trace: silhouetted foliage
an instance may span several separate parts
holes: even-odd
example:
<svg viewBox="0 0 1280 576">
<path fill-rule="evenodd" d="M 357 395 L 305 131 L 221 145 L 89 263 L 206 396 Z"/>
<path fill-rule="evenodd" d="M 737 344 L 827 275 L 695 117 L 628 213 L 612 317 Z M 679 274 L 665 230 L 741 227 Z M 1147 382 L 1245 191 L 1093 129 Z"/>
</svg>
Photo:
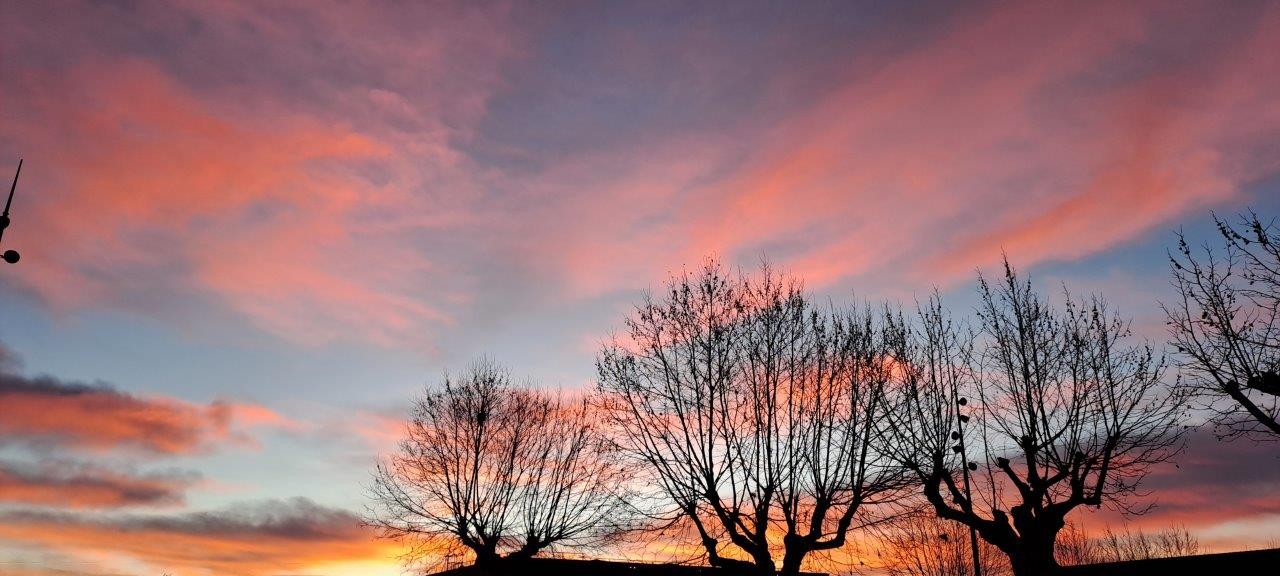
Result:
<svg viewBox="0 0 1280 576">
<path fill-rule="evenodd" d="M 764 268 L 758 277 L 730 276 L 714 261 L 696 273 L 673 276 L 659 298 L 649 294 L 626 321 L 626 333 L 605 346 L 597 362 L 605 415 L 613 425 L 619 445 L 675 520 L 697 535 L 711 565 L 764 573 L 797 574 L 809 554 L 842 547 L 868 506 L 894 499 L 902 484 L 901 471 L 880 456 L 875 422 L 883 416 L 890 364 L 881 328 L 867 310 L 819 310 L 807 297 L 799 283 Z"/>
<path fill-rule="evenodd" d="M 1140 530 L 1132 531 L 1126 526 L 1122 532 L 1115 532 L 1108 526 L 1102 534 L 1094 539 L 1092 563 L 1107 562 L 1116 562 L 1197 555 L 1200 551 L 1199 540 L 1184 527 L 1171 527 L 1152 534 Z"/>
<path fill-rule="evenodd" d="M 899 517 L 879 530 L 879 546 L 876 557 L 884 573 L 890 576 L 971 576 L 974 572 L 968 530 L 963 524 L 940 518 L 930 510 Z M 1010 573 L 1008 558 L 1000 550 L 982 541 L 979 545 L 980 562 L 984 576 L 1004 576 Z"/>
<path fill-rule="evenodd" d="M 385 537 L 396 538 L 413 545 L 405 560 L 413 564 L 461 547 L 474 556 L 476 565 L 492 565 L 500 561 L 526 559 L 554 545 L 592 544 L 614 533 L 625 516 L 617 491 L 625 478 L 609 443 L 602 438 L 586 402 L 567 402 L 527 386 L 514 385 L 506 370 L 486 361 L 476 363 L 457 380 L 446 375 L 441 387 L 425 392 L 416 402 L 399 450 L 377 466 L 370 492 L 374 502 L 364 520 Z"/>
<path fill-rule="evenodd" d="M 1184 527 L 1170 527 L 1153 534 L 1141 530 L 1133 531 L 1127 526 L 1120 532 L 1116 532 L 1108 525 L 1100 536 L 1091 537 L 1074 525 L 1068 524 L 1059 537 L 1057 547 L 1057 558 L 1063 566 L 1134 561 L 1161 558 L 1172 558 L 1200 554 L 1199 540 Z"/>
<path fill-rule="evenodd" d="M 1054 543 L 1070 512 L 1080 506 L 1112 505 L 1128 512 L 1142 512 L 1130 500 L 1150 467 L 1173 456 L 1179 443 L 1182 402 L 1161 383 L 1163 364 L 1150 345 L 1128 345 L 1129 324 L 1114 315 L 1098 296 L 1079 303 L 1066 294 L 1067 303 L 1058 310 L 1040 297 L 1006 262 L 1000 283 L 992 284 L 980 276 L 977 331 L 952 320 L 936 295 L 910 320 L 900 320 L 896 398 L 885 422 L 894 456 L 919 478 L 924 496 L 939 516 L 974 528 L 982 538 L 1008 555 L 1015 575 L 1044 574 L 1055 569 Z"/>
<path fill-rule="evenodd" d="M 1210 414 L 1220 438 L 1243 436 L 1259 439 L 1280 439 L 1280 229 L 1249 211 L 1234 224 L 1214 215 L 1221 242 L 1216 249 L 1207 244 L 1194 250 L 1180 232 L 1176 252 L 1170 255 L 1173 283 L 1179 294 L 1177 301 L 1162 304 L 1168 318 L 1172 341 L 1179 353 L 1182 384 Z"/>
<path fill-rule="evenodd" d="M 1098 561 L 1098 552 L 1096 544 L 1080 526 L 1069 521 L 1060 531 L 1055 541 L 1055 558 L 1060 566 L 1070 566 L 1094 563 Z"/>
</svg>

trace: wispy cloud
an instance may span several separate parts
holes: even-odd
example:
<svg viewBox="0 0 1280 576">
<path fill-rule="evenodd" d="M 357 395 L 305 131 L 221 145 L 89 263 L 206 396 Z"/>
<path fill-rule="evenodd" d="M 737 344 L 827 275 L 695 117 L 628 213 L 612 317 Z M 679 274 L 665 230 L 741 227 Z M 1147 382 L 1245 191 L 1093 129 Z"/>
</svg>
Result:
<svg viewBox="0 0 1280 576">
<path fill-rule="evenodd" d="M 413 244 L 424 234 L 471 218 L 472 178 L 455 144 L 468 138 L 508 42 L 502 8 L 427 7 L 408 20 L 344 4 L 308 4 L 285 10 L 182 3 L 174 5 L 139 4 L 126 14 L 116 7 L 88 5 L 74 15 L 57 7 L 21 6 L 15 19 L 46 22 L 53 30 L 18 29 L 6 42 L 5 76 L 13 79 L 5 112 L 5 149 L 20 147 L 31 160 L 20 210 L 28 237 L 23 275 L 12 279 L 58 311 L 111 307 L 172 318 L 183 304 L 204 299 L 230 307 L 263 329 L 297 342 L 320 343 L 343 338 L 423 346 L 422 328 L 449 321 L 445 306 L 457 301 L 455 274 L 437 268 L 443 250 L 421 250 Z M 154 53 L 142 56 L 99 27 L 100 19 L 129 21 L 122 29 L 153 34 Z"/>
<path fill-rule="evenodd" d="M 172 318 L 187 303 L 210 297 L 278 336 L 309 344 L 349 339 L 426 349 L 445 331 L 512 299 L 570 301 L 649 286 L 668 271 L 715 253 L 737 261 L 768 255 L 818 285 L 856 276 L 911 290 L 954 281 L 996 260 L 1003 248 L 1020 264 L 1082 258 L 1123 244 L 1199 209 L 1232 201 L 1243 185 L 1280 169 L 1267 146 L 1280 138 L 1279 11 L 1274 6 L 1190 4 L 1172 12 L 1155 3 L 990 5 L 952 12 L 930 27 L 894 20 L 838 54 L 781 44 L 806 67 L 780 57 L 762 58 L 758 91 L 742 93 L 741 37 L 683 28 L 663 33 L 671 45 L 590 37 L 574 57 L 584 74 L 569 74 L 539 49 L 555 51 L 564 39 L 538 38 L 542 23 L 583 16 L 570 9 L 431 4 L 399 13 L 329 4 L 250 10 L 232 5 L 138 5 L 128 30 L 107 35 L 96 22 L 126 17 L 116 7 L 88 6 L 81 17 L 41 14 L 60 34 L 19 33 L 8 40 L 12 103 L 4 108 L 7 148 L 21 141 L 47 168 L 32 168 L 26 225 L 43 231 L 17 281 L 57 309 L 115 307 Z M 674 52 L 691 56 L 672 70 L 699 78 L 685 83 L 659 74 Z M 794 26 L 761 22 L 766 39 L 795 33 Z M 649 128 L 644 122 L 668 117 L 717 119 Z M 552 101 L 570 96 L 581 106 L 576 116 Z M 646 107 L 636 119 L 614 104 Z M 636 35 L 653 24 L 638 14 Z M 45 37 L 76 37 L 64 46 Z"/>
<path fill-rule="evenodd" d="M 976 266 L 994 263 L 1004 248 L 1020 264 L 1084 257 L 1120 245 L 1180 216 L 1230 199 L 1249 181 L 1280 169 L 1274 155 L 1252 154 L 1280 136 L 1276 107 L 1277 35 L 1280 10 L 1241 10 L 1223 16 L 1210 5 L 1197 5 L 1172 15 L 1145 4 L 1071 6 L 1033 3 L 968 10 L 941 33 L 875 62 L 850 57 L 843 82 L 816 102 L 755 133 L 745 161 L 737 159 L 743 133 L 696 141 L 684 136 L 652 150 L 628 151 L 639 171 L 584 169 L 577 172 L 607 172 L 613 181 L 572 204 L 590 215 L 575 221 L 585 235 L 542 256 L 567 252 L 566 271 L 578 282 L 615 288 L 644 285 L 659 269 L 713 253 L 749 260 L 769 252 L 815 284 L 857 275 L 885 277 L 916 288 L 968 277 Z M 690 176 L 681 171 L 690 161 L 702 167 Z M 648 264 L 639 277 L 632 269 L 638 261 Z M 1138 53 L 1163 55 L 1136 63 Z"/>
</svg>

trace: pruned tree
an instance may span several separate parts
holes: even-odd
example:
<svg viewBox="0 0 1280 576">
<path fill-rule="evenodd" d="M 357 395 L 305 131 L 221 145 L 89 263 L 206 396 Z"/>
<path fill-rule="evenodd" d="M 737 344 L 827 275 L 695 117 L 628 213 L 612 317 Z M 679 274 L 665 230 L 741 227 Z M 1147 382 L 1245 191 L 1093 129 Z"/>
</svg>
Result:
<svg viewBox="0 0 1280 576">
<path fill-rule="evenodd" d="M 1162 304 L 1168 318 L 1172 342 L 1179 352 L 1181 384 L 1210 416 L 1220 438 L 1245 437 L 1280 441 L 1280 229 L 1273 222 L 1264 222 L 1255 212 L 1248 212 L 1234 224 L 1215 215 L 1220 244 L 1216 249 L 1208 244 L 1194 250 L 1180 232 L 1176 251 L 1170 254 L 1173 284 L 1179 295 L 1173 302 Z"/>
<path fill-rule="evenodd" d="M 1055 570 L 1054 543 L 1070 512 L 1081 506 L 1111 506 L 1132 514 L 1144 511 L 1133 499 L 1150 467 L 1174 456 L 1180 444 L 1182 400 L 1162 384 L 1163 362 L 1149 344 L 1129 345 L 1129 324 L 1113 314 L 1098 296 L 1080 303 L 1070 298 L 1060 310 L 1044 300 L 1005 262 L 1003 278 L 995 285 L 980 276 L 977 331 L 953 321 L 935 295 L 900 332 L 895 410 L 889 411 L 886 426 L 897 459 L 918 477 L 925 497 L 937 515 L 972 528 L 978 536 L 1008 555 L 1015 575 L 1045 574 Z"/>
<path fill-rule="evenodd" d="M 669 509 L 697 535 L 711 565 L 753 572 L 797 574 L 810 554 L 840 548 L 873 506 L 893 499 L 901 484 L 901 473 L 881 458 L 875 423 L 883 413 L 889 364 L 882 336 L 867 310 L 820 310 L 811 303 L 799 283 L 764 268 L 758 277 L 730 276 L 713 260 L 698 273 L 673 276 L 661 297 L 647 296 L 625 323 L 626 333 L 605 346 L 598 358 L 599 391 L 623 452 L 649 474 L 648 483 Z"/>
<path fill-rule="evenodd" d="M 401 540 L 411 545 L 406 561 L 418 563 L 443 550 L 465 549 L 479 566 L 529 558 L 551 547 L 592 544 L 619 530 L 624 508 L 617 491 L 622 484 L 622 470 L 609 443 L 604 439 L 586 402 L 569 402 L 533 388 L 514 384 L 507 370 L 489 361 L 480 361 L 456 379 L 446 375 L 440 388 L 426 391 L 414 404 L 412 416 L 398 450 L 377 466 L 370 489 L 372 500 L 364 520 L 382 536 Z"/>
</svg>

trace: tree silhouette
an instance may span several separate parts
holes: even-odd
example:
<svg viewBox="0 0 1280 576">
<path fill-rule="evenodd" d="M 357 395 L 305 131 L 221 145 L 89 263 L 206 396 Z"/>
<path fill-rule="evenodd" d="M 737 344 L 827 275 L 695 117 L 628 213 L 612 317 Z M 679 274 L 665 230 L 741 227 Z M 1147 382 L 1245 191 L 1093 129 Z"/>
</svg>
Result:
<svg viewBox="0 0 1280 576">
<path fill-rule="evenodd" d="M 1195 251 L 1180 232 L 1176 252 L 1170 254 L 1173 282 L 1179 296 L 1174 302 L 1162 304 L 1168 318 L 1172 342 L 1179 352 L 1181 384 L 1209 414 L 1220 439 L 1241 436 L 1257 439 L 1280 439 L 1280 229 L 1250 211 L 1235 224 L 1213 215 L 1222 243 L 1217 251 L 1207 244 Z"/>
<path fill-rule="evenodd" d="M 649 294 L 626 321 L 626 333 L 605 346 L 597 361 L 605 411 L 624 453 L 636 463 L 656 496 L 697 534 L 711 565 L 753 572 L 796 574 L 810 553 L 842 547 L 868 506 L 892 499 L 901 485 L 901 472 L 880 457 L 875 423 L 882 415 L 890 367 L 884 341 L 869 311 L 817 309 L 797 282 L 764 268 L 758 278 L 728 276 L 717 262 L 711 261 L 696 275 L 673 276 L 659 299 Z"/>
<path fill-rule="evenodd" d="M 566 402 L 526 386 L 514 386 L 507 371 L 489 361 L 476 362 L 458 380 L 446 376 L 440 388 L 427 391 L 417 400 L 399 450 L 377 466 L 370 492 L 373 500 L 364 520 L 383 536 L 403 540 L 413 546 L 406 560 L 415 563 L 445 550 L 464 548 L 480 566 L 528 558 L 551 546 L 592 543 L 615 532 L 625 514 L 617 492 L 623 481 L 622 472 L 585 402 Z"/>
<path fill-rule="evenodd" d="M 1003 279 L 995 286 L 980 276 L 979 330 L 954 322 L 936 295 L 920 308 L 913 321 L 900 321 L 896 399 L 885 426 L 896 456 L 920 480 L 924 496 L 938 515 L 973 528 L 980 537 L 1006 554 L 1016 575 L 1046 574 L 1055 570 L 1054 543 L 1070 512 L 1080 506 L 1112 505 L 1130 513 L 1144 511 L 1128 499 L 1138 493 L 1138 485 L 1152 465 L 1165 461 L 1178 450 L 1182 401 L 1161 384 L 1163 364 L 1149 345 L 1128 346 L 1129 325 L 1112 313 L 1098 296 L 1080 303 L 1070 298 L 1060 310 L 1049 305 L 1005 262 Z"/>
</svg>

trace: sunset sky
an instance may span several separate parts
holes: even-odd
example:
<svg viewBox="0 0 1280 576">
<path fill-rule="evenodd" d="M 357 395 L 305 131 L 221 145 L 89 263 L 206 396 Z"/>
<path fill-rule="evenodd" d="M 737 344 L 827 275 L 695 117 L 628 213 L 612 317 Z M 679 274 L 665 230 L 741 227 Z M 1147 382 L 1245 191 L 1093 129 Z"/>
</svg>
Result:
<svg viewBox="0 0 1280 576">
<path fill-rule="evenodd" d="M 962 314 L 973 307 L 975 269 L 991 270 L 1003 251 L 1043 289 L 1104 293 L 1148 339 L 1166 338 L 1158 300 L 1171 297 L 1166 252 L 1180 226 L 1195 240 L 1211 239 L 1210 211 L 1280 216 L 1280 2 L 820 2 L 782 3 L 462 2 L 38 2 L 0 2 L 0 175 L 25 162 L 3 247 L 23 253 L 19 265 L 0 265 L 0 572 L 19 575 L 86 574 L 397 574 L 396 549 L 357 526 L 375 456 L 392 446 L 412 395 L 484 354 L 548 386 L 591 387 L 596 350 L 646 289 L 710 255 L 748 267 L 766 257 L 825 298 L 911 301 L 935 288 Z M 1178 462 L 1148 479 L 1157 511 L 1133 521 L 1153 529 L 1184 523 L 1210 549 L 1228 550 L 1280 541 L 1280 462 L 1275 445 L 1221 444 L 1200 430 Z M 1088 526 L 1122 522 L 1105 510 L 1077 515 Z"/>
</svg>

